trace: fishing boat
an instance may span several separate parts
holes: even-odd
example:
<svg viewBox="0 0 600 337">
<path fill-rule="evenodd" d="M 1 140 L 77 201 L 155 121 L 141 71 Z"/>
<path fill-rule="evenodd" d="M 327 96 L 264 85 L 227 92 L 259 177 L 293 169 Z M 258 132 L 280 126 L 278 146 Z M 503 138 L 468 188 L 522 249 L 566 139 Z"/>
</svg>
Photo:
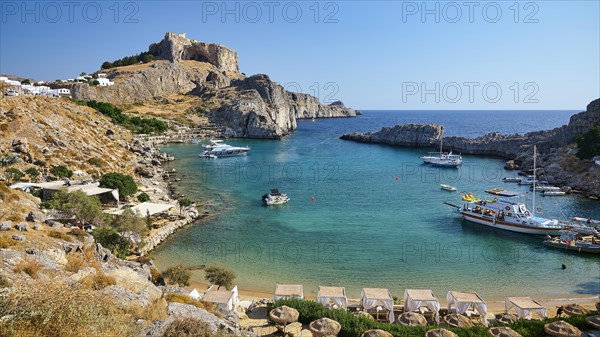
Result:
<svg viewBox="0 0 600 337">
<path fill-rule="evenodd" d="M 203 153 L 199 155 L 202 158 L 226 157 L 244 155 L 251 149 L 248 147 L 242 147 L 234 146 L 226 144 L 221 140 L 211 140 L 210 144 L 203 146 L 207 149 Z"/>
<path fill-rule="evenodd" d="M 271 189 L 271 192 L 262 196 L 262 203 L 267 206 L 286 204 L 290 199 L 287 195 L 287 194 L 280 193 L 278 189 Z"/>
<path fill-rule="evenodd" d="M 588 236 L 581 236 L 575 232 L 567 230 L 560 231 L 560 236 L 552 237 L 547 235 L 543 243 L 543 244 L 550 247 L 572 251 L 588 253 L 600 254 L 600 237 L 592 235 Z"/>
<path fill-rule="evenodd" d="M 456 187 L 450 185 L 444 184 L 440 184 L 440 186 L 442 190 L 451 191 L 455 191 L 457 190 Z"/>
<path fill-rule="evenodd" d="M 515 182 L 517 183 L 521 181 L 521 178 L 515 177 L 505 177 L 501 180 L 503 180 L 503 182 Z"/>
<path fill-rule="evenodd" d="M 566 192 L 558 190 L 543 190 L 541 193 L 542 196 L 561 196 L 566 195 Z"/>
<path fill-rule="evenodd" d="M 494 188 L 493 189 L 489 189 L 484 192 L 494 195 L 502 196 L 507 197 L 513 197 L 519 195 L 519 193 L 515 192 L 508 191 L 504 189 Z"/>
<path fill-rule="evenodd" d="M 462 164 L 462 156 L 454 154 L 450 151 L 449 153 L 443 153 L 443 129 L 440 135 L 440 152 L 431 152 L 426 156 L 419 157 L 423 162 L 430 164 L 435 167 L 445 167 L 456 168 Z"/>
</svg>

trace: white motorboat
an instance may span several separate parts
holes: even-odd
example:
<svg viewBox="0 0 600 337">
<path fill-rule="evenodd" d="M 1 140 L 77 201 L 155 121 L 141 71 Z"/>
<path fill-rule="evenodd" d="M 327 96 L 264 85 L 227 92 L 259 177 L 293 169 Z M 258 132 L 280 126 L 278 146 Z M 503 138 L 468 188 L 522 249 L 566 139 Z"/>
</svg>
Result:
<svg viewBox="0 0 600 337">
<path fill-rule="evenodd" d="M 444 184 L 440 184 L 440 188 L 443 190 L 450 191 L 455 191 L 458 189 L 455 187 L 450 185 Z"/>
<path fill-rule="evenodd" d="M 592 224 L 600 224 L 600 220 L 595 220 L 590 218 L 578 217 L 572 217 L 571 220 L 579 222 L 583 222 L 587 223 L 591 225 Z"/>
<path fill-rule="evenodd" d="M 427 155 L 419 158 L 424 162 L 430 164 L 435 167 L 451 167 L 456 168 L 462 164 L 462 156 L 460 155 L 453 154 L 452 151 L 448 153 L 443 152 L 443 129 L 440 135 L 440 152 L 431 152 Z"/>
<path fill-rule="evenodd" d="M 549 185 L 538 185 L 540 186 L 536 186 L 536 191 L 560 191 L 560 187 L 553 186 Z M 533 190 L 533 184 L 530 189 L 531 190 Z"/>
<path fill-rule="evenodd" d="M 525 179 L 521 179 L 519 182 L 519 185 L 528 185 L 539 184 L 543 185 L 544 184 L 548 184 L 548 182 L 543 180 L 538 180 L 535 175 L 528 175 Z"/>
<path fill-rule="evenodd" d="M 502 180 L 505 182 L 515 182 L 517 183 L 521 181 L 521 178 L 517 177 L 504 177 Z"/>
<path fill-rule="evenodd" d="M 275 205 L 279 205 L 287 203 L 290 199 L 287 195 L 287 194 L 280 193 L 278 189 L 271 189 L 271 192 L 262 196 L 262 203 L 267 206 Z"/>
<path fill-rule="evenodd" d="M 214 158 L 236 156 L 243 155 L 250 151 L 250 147 L 242 147 L 234 146 L 226 144 L 221 140 L 211 140 L 210 144 L 203 146 L 207 149 L 201 154 L 199 156 L 203 158 Z"/>
</svg>

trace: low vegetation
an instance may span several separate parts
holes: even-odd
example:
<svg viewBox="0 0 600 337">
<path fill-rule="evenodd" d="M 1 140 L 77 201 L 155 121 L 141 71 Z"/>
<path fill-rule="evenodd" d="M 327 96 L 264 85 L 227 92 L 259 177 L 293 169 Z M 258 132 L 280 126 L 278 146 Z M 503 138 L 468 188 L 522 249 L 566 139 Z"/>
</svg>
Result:
<svg viewBox="0 0 600 337">
<path fill-rule="evenodd" d="M 180 264 L 172 267 L 163 272 L 162 274 L 167 283 L 180 286 L 189 286 L 189 282 L 191 275 L 190 269 Z"/>
<path fill-rule="evenodd" d="M 155 118 L 142 118 L 137 116 L 131 117 L 123 113 L 123 111 L 117 107 L 109 103 L 92 100 L 87 102 L 86 105 L 98 111 L 104 115 L 110 118 L 113 123 L 124 127 L 135 133 L 142 134 L 153 134 L 151 133 L 162 134 L 167 130 L 168 125 L 164 122 Z"/>
<path fill-rule="evenodd" d="M 87 288 L 95 290 L 100 290 L 112 285 L 116 285 L 116 280 L 114 277 L 106 275 L 102 273 L 91 275 L 82 280 L 82 285 Z"/>
<path fill-rule="evenodd" d="M 580 159 L 591 159 L 596 156 L 600 155 L 600 125 L 593 127 L 583 134 L 578 137 L 577 140 L 578 149 L 577 156 Z"/>
<path fill-rule="evenodd" d="M 367 330 L 374 329 L 381 329 L 389 332 L 396 337 L 420 337 L 424 336 L 426 331 L 435 328 L 434 326 L 418 327 L 409 327 L 396 324 L 382 323 L 362 317 L 358 317 L 349 312 L 339 309 L 328 309 L 318 302 L 301 300 L 280 300 L 275 303 L 274 307 L 285 305 L 294 308 L 299 311 L 300 315 L 299 322 L 307 324 L 314 320 L 325 317 L 335 320 L 341 324 L 342 328 L 338 336 L 341 337 L 354 337 L 359 336 Z M 544 324 L 554 321 L 562 319 L 582 329 L 587 329 L 583 316 L 574 316 L 566 318 L 551 318 L 543 320 L 521 321 L 508 326 L 525 337 L 541 337 L 546 336 L 543 328 Z M 487 329 L 490 328 L 479 325 L 471 328 L 455 328 L 451 327 L 447 328 L 462 337 L 474 337 L 487 336 Z"/>
<path fill-rule="evenodd" d="M 6 169 L 4 173 L 4 176 L 6 180 L 9 185 L 20 181 L 25 175 L 23 172 L 15 168 L 11 167 L 11 168 Z"/>
<path fill-rule="evenodd" d="M 105 226 L 97 228 L 92 232 L 92 236 L 95 238 L 96 242 L 100 243 L 103 247 L 109 249 L 111 252 L 119 257 L 125 257 L 128 255 L 131 244 L 129 239 L 123 237 L 112 227 Z"/>
<path fill-rule="evenodd" d="M 103 70 L 112 68 L 116 67 L 125 66 L 142 63 L 146 63 L 150 62 L 154 59 L 154 55 L 149 52 L 143 52 L 136 55 L 124 57 L 124 58 L 113 61 L 112 62 L 106 61 L 102 63 L 101 68 Z"/>
<path fill-rule="evenodd" d="M 187 336 L 202 337 L 232 337 L 236 335 L 227 333 L 223 331 L 219 331 L 216 333 L 212 332 L 210 328 L 207 323 L 195 318 L 187 317 L 183 318 L 173 322 L 169 326 L 165 331 L 163 337 L 183 337 Z"/>
<path fill-rule="evenodd" d="M 66 165 L 59 165 L 55 166 L 50 169 L 50 173 L 56 177 L 61 179 L 66 178 L 71 178 L 73 175 L 73 171 L 69 169 Z"/>
<path fill-rule="evenodd" d="M 150 198 L 148 194 L 143 192 L 144 193 L 140 193 L 137 197 L 138 201 L 142 202 L 146 202 L 150 201 Z"/>
<path fill-rule="evenodd" d="M 198 308 L 205 310 L 214 314 L 220 317 L 222 316 L 219 312 L 215 304 L 205 301 L 200 300 L 196 300 L 192 298 L 186 294 L 172 293 L 165 293 L 165 297 L 168 302 L 173 302 L 191 305 L 195 306 Z"/>
<path fill-rule="evenodd" d="M 11 286 L 11 284 L 7 277 L 4 275 L 0 274 L 0 289 L 2 288 L 6 288 Z"/>
<path fill-rule="evenodd" d="M 67 262 L 65 265 L 65 270 L 71 272 L 75 273 L 82 269 L 85 265 L 85 259 L 82 254 L 72 253 L 68 255 L 67 254 L 66 260 L 67 258 Z"/>
<path fill-rule="evenodd" d="M 38 274 L 38 272 L 42 269 L 42 265 L 38 262 L 34 260 L 29 260 L 23 259 L 15 266 L 14 270 L 17 274 L 18 273 L 24 272 L 33 278 L 37 278 Z"/>
<path fill-rule="evenodd" d="M 54 238 L 60 239 L 66 241 L 73 241 L 71 235 L 70 237 L 67 233 L 57 230 L 52 230 L 48 232 L 48 236 Z"/>
<path fill-rule="evenodd" d="M 82 191 L 67 192 L 66 188 L 53 193 L 50 201 L 48 202 L 47 206 L 51 208 L 59 211 L 70 217 L 73 216 L 84 223 L 91 223 L 97 225 L 104 223 L 104 215 L 102 211 L 101 204 L 98 198 L 94 196 L 88 196 Z"/>
<path fill-rule="evenodd" d="M 58 282 L 49 282 L 51 283 L 30 284 L 13 292 L 8 296 L 0 296 L 0 317 L 10 315 L 14 318 L 2 322 L 2 334 L 15 337 L 44 336 L 76 337 L 81 336 L 131 336 L 135 331 L 135 323 L 128 315 L 112 314 L 118 311 L 111 302 L 104 299 L 93 290 L 82 287 L 74 287 Z"/>
<path fill-rule="evenodd" d="M 5 249 L 15 245 L 15 241 L 11 239 L 11 238 L 7 236 L 1 235 L 0 238 L 0 249 Z"/>
</svg>

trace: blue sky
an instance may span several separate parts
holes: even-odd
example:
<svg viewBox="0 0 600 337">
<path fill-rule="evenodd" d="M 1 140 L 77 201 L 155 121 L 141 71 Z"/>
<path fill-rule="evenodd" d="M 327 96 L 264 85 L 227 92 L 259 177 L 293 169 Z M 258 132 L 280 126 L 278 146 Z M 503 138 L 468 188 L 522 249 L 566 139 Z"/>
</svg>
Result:
<svg viewBox="0 0 600 337">
<path fill-rule="evenodd" d="M 327 103 L 338 98 L 350 106 L 360 109 L 583 109 L 588 102 L 600 96 L 600 9 L 598 1 L 481 2 L 323 1 L 246 2 L 242 1 L 192 1 L 54 2 L 32 1 L 26 2 L 2 0 L 0 10 L 0 72 L 45 80 L 68 78 L 97 70 L 102 62 L 145 51 L 150 43 L 159 41 L 167 31 L 187 33 L 189 38 L 223 44 L 238 52 L 241 71 L 247 74 L 264 73 L 288 88 L 314 94 Z"/>
</svg>

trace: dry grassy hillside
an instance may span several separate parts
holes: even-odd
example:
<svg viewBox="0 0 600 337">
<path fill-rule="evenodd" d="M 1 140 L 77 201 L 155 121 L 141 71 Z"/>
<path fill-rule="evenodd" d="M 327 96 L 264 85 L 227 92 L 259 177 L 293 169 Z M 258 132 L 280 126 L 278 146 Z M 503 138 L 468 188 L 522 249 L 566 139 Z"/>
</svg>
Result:
<svg viewBox="0 0 600 337">
<path fill-rule="evenodd" d="M 12 97 L 2 99 L 0 103 L 0 154 L 18 153 L 23 161 L 14 166 L 23 169 L 34 165 L 41 171 L 46 170 L 54 165 L 65 164 L 72 170 L 80 170 L 93 176 L 98 176 L 111 171 L 132 174 L 136 155 L 122 146 L 131 142 L 132 133 L 111 123 L 109 119 L 93 109 L 78 105 L 66 99 L 35 97 Z"/>
</svg>

